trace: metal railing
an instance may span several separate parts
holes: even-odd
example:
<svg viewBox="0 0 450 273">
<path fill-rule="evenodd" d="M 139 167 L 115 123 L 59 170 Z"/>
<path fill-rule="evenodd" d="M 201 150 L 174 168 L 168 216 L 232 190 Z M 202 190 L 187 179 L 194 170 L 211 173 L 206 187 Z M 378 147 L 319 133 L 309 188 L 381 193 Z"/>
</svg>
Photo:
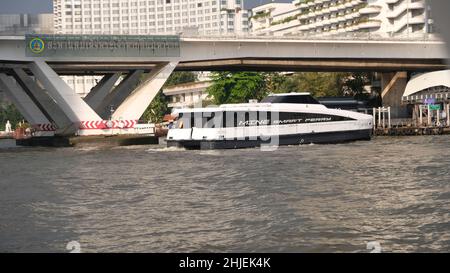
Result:
<svg viewBox="0 0 450 273">
<path fill-rule="evenodd" d="M 402 34 L 392 35 L 388 33 L 353 32 L 347 32 L 349 33 L 329 34 L 306 34 L 300 33 L 293 35 L 275 36 L 277 35 L 257 35 L 253 33 L 243 33 L 239 34 L 225 33 L 209 33 L 205 34 L 199 33 L 167 33 L 167 35 L 179 35 L 181 39 L 221 40 L 228 40 L 232 39 L 241 40 L 282 40 L 290 41 L 288 40 L 322 41 L 350 41 L 354 40 L 361 41 L 400 41 L 423 42 L 442 42 L 443 40 L 439 34 L 426 34 L 422 33 L 418 34 Z M 17 32 L 0 32 L 0 36 L 23 36 L 26 34 L 36 34 L 35 32 L 27 33 L 21 31 Z M 115 33 L 113 34 L 107 33 L 95 34 L 97 36 L 122 36 L 120 35 L 128 36 L 128 34 L 123 34 Z M 153 35 L 141 34 L 133 34 L 132 36 L 151 36 Z M 90 34 L 76 34 L 79 35 L 92 35 Z"/>
</svg>

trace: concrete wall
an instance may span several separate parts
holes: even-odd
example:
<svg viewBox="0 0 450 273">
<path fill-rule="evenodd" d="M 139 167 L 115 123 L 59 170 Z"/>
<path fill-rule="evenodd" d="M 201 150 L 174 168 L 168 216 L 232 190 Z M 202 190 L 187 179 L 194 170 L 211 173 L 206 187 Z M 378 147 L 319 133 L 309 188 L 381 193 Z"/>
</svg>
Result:
<svg viewBox="0 0 450 273">
<path fill-rule="evenodd" d="M 382 73 L 381 76 L 382 98 L 382 102 L 384 107 L 391 107 L 391 118 L 409 118 L 410 116 L 407 109 L 407 106 L 401 104 L 401 100 L 406 87 L 408 81 L 406 72 L 398 72 L 396 73 Z"/>
</svg>

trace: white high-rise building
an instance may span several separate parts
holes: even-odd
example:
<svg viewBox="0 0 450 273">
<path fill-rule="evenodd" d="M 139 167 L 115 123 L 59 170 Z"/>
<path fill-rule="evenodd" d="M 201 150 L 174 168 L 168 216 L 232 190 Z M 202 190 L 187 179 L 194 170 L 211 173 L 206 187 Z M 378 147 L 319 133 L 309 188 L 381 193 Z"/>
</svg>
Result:
<svg viewBox="0 0 450 273">
<path fill-rule="evenodd" d="M 244 0 L 53 0 L 55 34 L 109 34 L 142 35 L 180 34 L 185 35 L 234 34 L 248 33 L 249 29 L 249 18 L 248 11 L 243 9 Z M 100 78 L 92 77 L 67 76 L 63 79 L 78 93 L 83 96 L 87 94 Z"/>
<path fill-rule="evenodd" d="M 243 0 L 54 0 L 55 28 L 57 33 L 72 34 L 176 34 L 185 32 L 202 34 L 239 33 L 248 31 L 248 13 L 243 8 Z"/>
<path fill-rule="evenodd" d="M 432 32 L 432 21 L 430 17 L 430 9 L 425 0 L 295 0 L 291 3 L 271 3 L 256 7 L 252 11 L 251 23 L 253 33 L 259 35 L 268 35 L 283 36 L 304 34 L 309 35 L 326 35 L 350 32 L 368 32 L 383 35 L 404 35 L 426 33 Z"/>
</svg>

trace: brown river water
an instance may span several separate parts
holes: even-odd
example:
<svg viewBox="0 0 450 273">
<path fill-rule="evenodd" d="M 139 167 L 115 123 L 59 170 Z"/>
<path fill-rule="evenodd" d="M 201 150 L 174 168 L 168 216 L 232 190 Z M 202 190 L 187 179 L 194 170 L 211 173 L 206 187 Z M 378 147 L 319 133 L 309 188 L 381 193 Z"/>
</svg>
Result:
<svg viewBox="0 0 450 273">
<path fill-rule="evenodd" d="M 376 241 L 381 245 L 383 252 L 450 252 L 450 136 L 424 136 L 420 137 L 378 137 L 373 140 L 333 145 L 313 145 L 281 147 L 273 152 L 256 149 L 200 151 L 191 151 L 153 146 L 138 146 L 107 148 L 16 148 L 11 141 L 0 141 L 0 252 L 68 252 L 65 247 L 69 241 L 78 241 L 83 252 L 367 252 L 366 243 Z"/>
</svg>

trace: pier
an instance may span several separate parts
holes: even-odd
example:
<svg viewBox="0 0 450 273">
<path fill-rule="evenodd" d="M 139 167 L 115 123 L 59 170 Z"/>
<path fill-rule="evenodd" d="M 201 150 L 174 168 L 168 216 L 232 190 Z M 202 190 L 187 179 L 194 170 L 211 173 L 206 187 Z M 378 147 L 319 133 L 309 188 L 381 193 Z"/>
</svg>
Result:
<svg viewBox="0 0 450 273">
<path fill-rule="evenodd" d="M 402 136 L 425 135 L 435 135 L 450 134 L 450 117 L 449 113 L 450 109 L 450 104 L 445 104 L 445 111 L 441 112 L 441 108 L 436 106 L 415 104 L 413 112 L 412 118 L 400 119 L 391 119 L 391 111 L 390 107 L 385 107 L 373 108 L 373 117 L 374 135 L 379 136 Z"/>
</svg>

